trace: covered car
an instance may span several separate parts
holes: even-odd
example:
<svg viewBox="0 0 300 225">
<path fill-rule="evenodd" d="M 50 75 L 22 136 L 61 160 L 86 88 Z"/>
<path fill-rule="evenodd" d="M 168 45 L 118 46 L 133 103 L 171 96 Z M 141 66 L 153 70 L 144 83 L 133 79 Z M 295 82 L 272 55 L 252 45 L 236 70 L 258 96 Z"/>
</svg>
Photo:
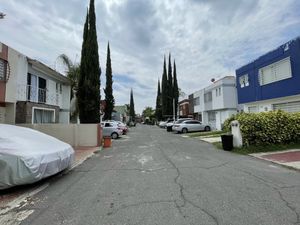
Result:
<svg viewBox="0 0 300 225">
<path fill-rule="evenodd" d="M 14 186 L 32 183 L 55 174 L 69 167 L 74 162 L 74 150 L 70 145 L 53 137 L 32 129 L 10 125 L 0 124 L 0 190 Z"/>
</svg>

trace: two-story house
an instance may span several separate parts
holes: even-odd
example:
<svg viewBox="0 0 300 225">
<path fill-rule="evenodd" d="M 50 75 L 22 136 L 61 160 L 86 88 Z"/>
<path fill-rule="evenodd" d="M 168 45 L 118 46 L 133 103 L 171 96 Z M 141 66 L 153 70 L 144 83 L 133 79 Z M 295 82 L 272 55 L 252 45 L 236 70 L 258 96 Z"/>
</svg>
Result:
<svg viewBox="0 0 300 225">
<path fill-rule="evenodd" d="M 32 59 L 1 43 L 0 44 L 0 122 L 12 124 L 19 123 L 69 123 L 70 111 L 70 83 L 69 79 L 46 65 L 36 60 Z"/>
<path fill-rule="evenodd" d="M 237 101 L 235 80 L 235 76 L 227 76 L 215 81 L 212 84 L 205 88 L 200 90 L 193 93 L 193 108 L 194 116 L 201 121 L 210 125 L 214 129 L 221 130 L 223 125 L 224 121 L 232 115 L 237 113 Z"/>
<path fill-rule="evenodd" d="M 281 109 L 290 112 L 300 112 L 300 38 L 297 38 L 282 45 L 276 49 L 262 56 L 250 63 L 236 70 L 236 76 L 238 99 L 238 103 L 242 104 L 245 112 L 260 112 Z"/>
</svg>

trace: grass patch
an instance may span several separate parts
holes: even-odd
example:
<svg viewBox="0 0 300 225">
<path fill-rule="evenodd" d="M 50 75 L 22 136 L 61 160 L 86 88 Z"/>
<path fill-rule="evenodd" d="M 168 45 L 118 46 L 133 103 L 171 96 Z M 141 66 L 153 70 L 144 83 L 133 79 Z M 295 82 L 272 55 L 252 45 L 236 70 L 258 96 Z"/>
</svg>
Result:
<svg viewBox="0 0 300 225">
<path fill-rule="evenodd" d="M 187 134 L 187 136 L 192 137 L 199 137 L 204 136 L 217 137 L 223 134 L 226 134 L 226 132 L 222 131 L 211 131 L 207 132 L 196 132 Z"/>
<path fill-rule="evenodd" d="M 273 152 L 285 150 L 294 149 L 300 149 L 300 142 L 296 142 L 298 143 L 283 144 L 265 145 L 254 145 L 246 147 L 239 148 L 235 148 L 230 152 L 234 152 L 240 154 L 246 155 L 254 153 L 267 152 Z M 221 142 L 217 142 L 212 144 L 217 147 L 219 149 L 224 149 L 222 148 L 222 144 Z"/>
</svg>

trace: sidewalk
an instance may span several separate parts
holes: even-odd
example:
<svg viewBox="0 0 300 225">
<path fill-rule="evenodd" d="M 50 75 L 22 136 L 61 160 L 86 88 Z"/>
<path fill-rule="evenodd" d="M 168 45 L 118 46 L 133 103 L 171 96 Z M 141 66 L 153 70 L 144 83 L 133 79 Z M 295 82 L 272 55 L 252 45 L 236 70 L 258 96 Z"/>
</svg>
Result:
<svg viewBox="0 0 300 225">
<path fill-rule="evenodd" d="M 49 185 L 44 183 L 41 187 L 38 183 L 37 185 L 33 184 L 29 184 L 21 187 L 20 188 L 16 187 L 11 189 L 11 190 L 6 191 L 4 195 L 0 195 L 0 215 L 11 209 L 15 207 L 17 207 L 23 204 L 23 202 L 27 202 L 28 199 L 36 193 L 44 189 Z M 71 170 L 82 163 L 94 154 L 94 152 L 101 150 L 101 147 L 76 147 L 78 148 L 74 148 L 75 152 L 75 160 L 73 164 L 68 170 Z M 59 178 L 63 180 L 63 177 Z"/>
<path fill-rule="evenodd" d="M 221 137 L 216 137 L 205 136 L 201 137 L 197 137 L 202 141 L 210 143 L 221 142 Z"/>
<path fill-rule="evenodd" d="M 72 169 L 77 166 L 84 162 L 87 159 L 91 157 L 94 153 L 95 152 L 100 151 L 102 147 L 76 147 L 78 148 L 74 148 L 75 152 L 75 161 L 71 167 L 70 169 Z"/>
<path fill-rule="evenodd" d="M 293 150 L 274 152 L 261 153 L 249 154 L 252 156 L 261 159 L 273 162 L 279 164 L 296 169 L 300 170 L 300 149 L 293 149 Z"/>
</svg>

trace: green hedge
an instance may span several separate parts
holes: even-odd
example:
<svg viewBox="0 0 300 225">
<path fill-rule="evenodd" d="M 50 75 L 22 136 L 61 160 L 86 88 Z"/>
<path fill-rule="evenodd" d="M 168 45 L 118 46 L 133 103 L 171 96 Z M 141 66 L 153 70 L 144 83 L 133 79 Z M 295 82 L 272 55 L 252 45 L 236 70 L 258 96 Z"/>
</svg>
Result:
<svg viewBox="0 0 300 225">
<path fill-rule="evenodd" d="M 242 113 L 234 115 L 227 119 L 224 123 L 224 130 L 229 132 L 230 128 L 230 122 L 234 120 L 238 120 L 239 121 L 243 139 L 243 143 L 246 145 L 251 145 L 274 144 L 280 143 L 284 144 L 294 142 L 300 140 L 300 113 L 289 113 L 278 110 L 280 111 L 275 111 L 256 113 Z"/>
</svg>

